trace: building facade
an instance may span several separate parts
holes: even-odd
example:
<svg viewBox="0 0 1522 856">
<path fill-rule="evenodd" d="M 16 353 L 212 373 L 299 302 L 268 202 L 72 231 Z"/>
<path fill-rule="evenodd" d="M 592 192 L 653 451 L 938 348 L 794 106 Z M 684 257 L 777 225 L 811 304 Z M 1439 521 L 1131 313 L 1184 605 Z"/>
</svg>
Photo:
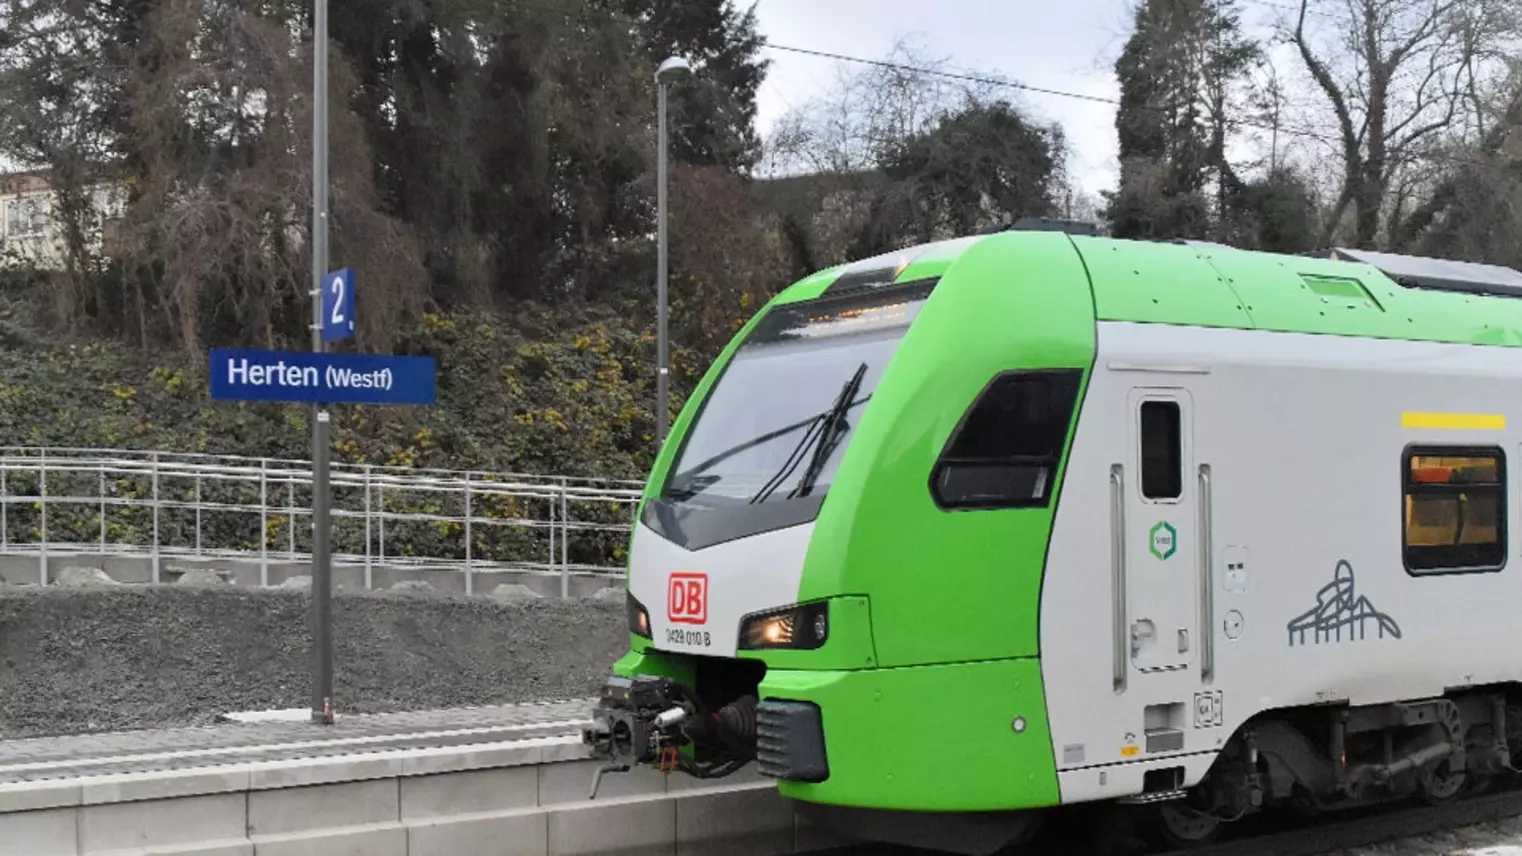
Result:
<svg viewBox="0 0 1522 856">
<path fill-rule="evenodd" d="M 0 173 L 0 267 L 25 267 L 57 270 L 64 266 L 66 255 L 63 224 L 59 217 L 56 191 L 44 172 Z M 101 183 L 90 190 L 91 214 L 84 225 L 87 247 L 98 253 L 109 247 L 111 235 L 123 212 L 126 198 L 122 188 Z"/>
</svg>

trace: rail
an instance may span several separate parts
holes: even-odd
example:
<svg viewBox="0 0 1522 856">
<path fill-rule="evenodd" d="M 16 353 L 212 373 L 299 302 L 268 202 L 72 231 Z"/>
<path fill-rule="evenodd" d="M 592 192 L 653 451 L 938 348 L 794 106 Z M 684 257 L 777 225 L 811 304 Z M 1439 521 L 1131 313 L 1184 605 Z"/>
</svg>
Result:
<svg viewBox="0 0 1522 856">
<path fill-rule="evenodd" d="M 66 553 L 150 558 L 154 583 L 159 581 L 162 560 L 179 558 L 230 558 L 259 562 L 261 584 L 267 584 L 269 563 L 310 561 L 312 468 L 310 461 L 168 452 L 0 446 L 0 554 L 38 556 L 39 582 L 48 583 L 48 555 Z M 374 565 L 448 570 L 502 570 L 609 575 L 619 572 L 641 484 L 634 481 L 333 463 L 331 471 L 334 565 L 364 566 L 367 589 Z"/>
</svg>

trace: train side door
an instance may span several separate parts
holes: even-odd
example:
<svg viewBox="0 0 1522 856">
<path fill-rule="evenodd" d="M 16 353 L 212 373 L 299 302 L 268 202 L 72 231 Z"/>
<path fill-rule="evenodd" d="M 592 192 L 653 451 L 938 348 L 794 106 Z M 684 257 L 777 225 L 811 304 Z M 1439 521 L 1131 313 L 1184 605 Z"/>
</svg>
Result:
<svg viewBox="0 0 1522 856">
<path fill-rule="evenodd" d="M 1198 545 L 1197 488 L 1188 475 L 1193 471 L 1192 398 L 1183 388 L 1139 388 L 1131 390 L 1128 403 L 1128 458 L 1124 491 L 1125 514 L 1126 642 L 1131 666 L 1144 673 L 1188 668 L 1200 646 L 1197 603 Z"/>
</svg>

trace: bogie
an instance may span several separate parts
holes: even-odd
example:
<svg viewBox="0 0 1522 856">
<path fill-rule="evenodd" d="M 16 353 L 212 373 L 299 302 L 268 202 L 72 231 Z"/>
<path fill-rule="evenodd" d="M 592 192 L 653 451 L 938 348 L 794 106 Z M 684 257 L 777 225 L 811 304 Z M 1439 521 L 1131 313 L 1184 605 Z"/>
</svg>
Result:
<svg viewBox="0 0 1522 856">
<path fill-rule="evenodd" d="M 1504 735 L 1516 688 L 1495 687 L 1439 698 L 1357 707 L 1334 705 L 1265 713 L 1242 726 L 1190 794 L 1196 808 L 1217 820 L 1234 820 L 1265 809 L 1314 814 L 1385 804 L 1415 797 L 1427 803 L 1442 803 L 1479 792 L 1509 768 L 1513 749 L 1505 738 L 1495 739 L 1498 725 Z"/>
</svg>

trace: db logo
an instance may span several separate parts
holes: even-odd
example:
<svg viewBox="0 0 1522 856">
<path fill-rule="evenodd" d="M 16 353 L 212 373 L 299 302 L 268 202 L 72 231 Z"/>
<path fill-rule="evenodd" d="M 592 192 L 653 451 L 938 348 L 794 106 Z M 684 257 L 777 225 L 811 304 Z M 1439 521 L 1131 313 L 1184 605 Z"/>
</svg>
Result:
<svg viewBox="0 0 1522 856">
<path fill-rule="evenodd" d="M 694 573 L 675 573 L 670 576 L 668 596 L 668 618 L 672 623 L 695 624 L 702 624 L 706 622 L 707 612 L 707 590 L 708 582 L 706 574 Z"/>
</svg>

